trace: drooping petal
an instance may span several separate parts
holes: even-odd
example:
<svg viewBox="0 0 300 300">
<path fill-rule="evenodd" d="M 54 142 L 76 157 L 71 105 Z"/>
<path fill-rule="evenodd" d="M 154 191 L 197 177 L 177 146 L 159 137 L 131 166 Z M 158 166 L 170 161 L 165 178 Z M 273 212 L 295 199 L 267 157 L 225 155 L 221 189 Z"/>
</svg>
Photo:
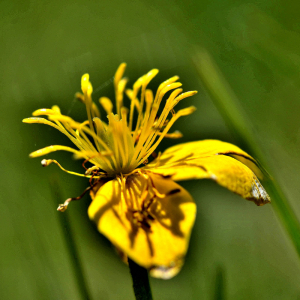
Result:
<svg viewBox="0 0 300 300">
<path fill-rule="evenodd" d="M 164 179 L 161 175 L 147 174 L 141 175 L 136 173 L 128 177 L 124 186 L 116 179 L 110 181 L 104 184 L 96 193 L 92 193 L 93 200 L 88 211 L 89 217 L 96 222 L 99 231 L 105 235 L 115 246 L 140 265 L 150 270 L 150 274 L 155 277 L 168 279 L 176 275 L 182 266 L 184 257 L 187 251 L 190 234 L 194 222 L 196 210 L 196 206 L 190 194 L 176 183 L 169 179 Z"/>
<path fill-rule="evenodd" d="M 219 184 L 249 200 L 253 201 L 258 205 L 262 205 L 270 202 L 270 199 L 254 172 L 261 174 L 255 160 L 245 152 L 239 148 L 231 144 L 215 140 L 203 140 L 205 141 L 194 142 L 177 145 L 166 150 L 161 156 L 145 167 L 145 169 L 164 176 L 170 176 L 173 181 L 196 179 L 213 179 Z"/>
</svg>

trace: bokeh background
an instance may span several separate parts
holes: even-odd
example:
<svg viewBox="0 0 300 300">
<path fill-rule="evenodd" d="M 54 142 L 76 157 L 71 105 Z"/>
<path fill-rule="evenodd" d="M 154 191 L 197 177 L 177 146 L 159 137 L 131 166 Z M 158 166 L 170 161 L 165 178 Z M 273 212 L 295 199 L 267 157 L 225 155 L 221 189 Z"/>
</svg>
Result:
<svg viewBox="0 0 300 300">
<path fill-rule="evenodd" d="M 74 1 L 0 0 L 0 50 L 1 124 L 0 139 L 1 143 L 0 260 L 0 299 L 83 299 L 78 280 L 84 280 L 91 299 L 134 299 L 128 267 L 121 262 L 109 242 L 97 232 L 85 213 L 90 201 L 89 196 L 69 206 L 66 218 L 56 211 L 57 204 L 72 196 L 78 196 L 87 185 L 87 180 L 66 174 L 53 165 L 45 169 L 41 167 L 39 158 L 29 160 L 28 153 L 51 144 L 70 145 L 69 140 L 53 129 L 42 125 L 29 125 L 21 123 L 22 119 L 30 116 L 35 109 L 59 105 L 63 113 L 82 121 L 86 118 L 82 105 L 74 100 L 74 93 L 80 90 L 80 76 L 88 71 L 94 87 L 94 100 L 104 95 L 113 98 L 113 74 L 120 63 L 124 61 L 128 64 L 127 75 L 131 80 L 129 84 L 152 68 L 160 68 L 160 73 L 150 86 L 154 88 L 162 81 L 176 74 L 180 76 L 185 90 L 199 90 L 198 94 L 180 106 L 196 105 L 198 109 L 194 114 L 178 121 L 174 127 L 184 133 L 182 142 L 210 138 L 238 143 L 203 87 L 193 59 L 199 49 L 207 51 L 234 92 L 240 108 L 247 117 L 247 127 L 266 161 L 265 167 L 277 181 L 286 195 L 296 215 L 300 216 L 299 191 L 300 147 L 300 42 L 299 1 L 276 0 L 230 0 L 174 1 L 162 0 L 108 1 L 80 0 Z M 151 279 L 152 291 L 155 299 L 300 299 L 300 267 L 299 258 L 286 232 L 271 205 L 257 207 L 209 181 L 193 181 L 181 183 L 192 194 L 199 208 L 185 265 L 179 275 L 168 281 Z M 58 159 L 66 169 L 82 172 L 81 163 L 72 159 L 70 153 L 53 153 L 49 158 Z M 79 263 L 83 270 L 83 279 L 78 279 L 68 241 L 73 236 Z M 161 145 L 161 149 L 171 144 L 168 140 Z"/>
</svg>

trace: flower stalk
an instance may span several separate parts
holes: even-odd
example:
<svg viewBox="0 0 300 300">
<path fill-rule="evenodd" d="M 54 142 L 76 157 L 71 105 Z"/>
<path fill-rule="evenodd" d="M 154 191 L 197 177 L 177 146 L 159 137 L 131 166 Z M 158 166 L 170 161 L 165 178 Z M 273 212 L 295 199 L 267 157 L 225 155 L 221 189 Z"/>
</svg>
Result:
<svg viewBox="0 0 300 300">
<path fill-rule="evenodd" d="M 148 271 L 144 268 L 140 266 L 130 259 L 128 259 L 128 262 L 132 279 L 134 292 L 136 299 L 137 300 L 153 300 L 152 296 L 150 284 L 149 282 Z"/>
</svg>

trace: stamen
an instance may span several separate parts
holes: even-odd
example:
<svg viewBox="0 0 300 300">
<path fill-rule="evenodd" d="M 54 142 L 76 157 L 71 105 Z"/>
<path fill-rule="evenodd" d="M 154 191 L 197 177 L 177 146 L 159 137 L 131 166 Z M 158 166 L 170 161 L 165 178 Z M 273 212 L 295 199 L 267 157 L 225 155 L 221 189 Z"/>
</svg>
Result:
<svg viewBox="0 0 300 300">
<path fill-rule="evenodd" d="M 157 122 L 158 126 L 160 126 L 160 124 L 165 123 L 167 117 L 170 111 L 170 105 L 174 100 L 182 91 L 182 89 L 177 89 L 173 91 L 169 97 L 166 102 L 166 104 L 163 110 L 163 111 L 160 116 L 159 120 Z"/>
<path fill-rule="evenodd" d="M 122 107 L 121 111 L 122 117 L 123 137 L 124 147 L 120 147 L 124 149 L 124 155 L 126 158 L 123 163 L 123 167 L 128 166 L 129 158 L 131 155 L 130 151 L 129 153 L 128 137 L 131 138 L 127 125 L 127 119 L 128 109 L 124 107 Z"/>
<path fill-rule="evenodd" d="M 60 108 L 56 105 L 53 105 L 52 108 L 52 110 L 58 114 L 61 114 Z"/>
<path fill-rule="evenodd" d="M 154 103 L 156 103 L 162 89 L 166 86 L 175 82 L 179 79 L 179 76 L 174 76 L 172 77 L 160 84 L 160 85 L 157 90 L 155 98 Z"/>
<path fill-rule="evenodd" d="M 77 128 L 77 130 L 75 131 L 71 128 L 73 127 L 68 128 L 69 130 L 69 132 L 74 133 L 79 132 L 79 136 L 83 139 L 88 146 L 91 151 L 95 152 L 100 151 L 99 146 L 97 144 L 98 141 L 94 141 L 96 142 L 96 148 L 94 146 L 84 132 L 84 127 L 86 127 L 81 125 L 81 123 Z M 65 127 L 69 126 L 69 124 L 65 124 Z M 97 151 L 96 149 L 97 148 Z"/>
<path fill-rule="evenodd" d="M 133 203 L 135 203 L 137 211 L 141 210 L 142 209 L 141 204 L 145 201 L 140 199 L 146 199 L 147 193 L 148 193 L 147 189 L 147 185 L 142 185 L 141 187 L 141 182 L 135 177 L 133 177 L 130 182 L 130 185 L 132 189 L 134 196 L 130 199 L 132 199 Z"/>
<path fill-rule="evenodd" d="M 120 185 L 121 189 L 121 201 L 122 203 L 123 199 L 126 204 L 127 208 L 131 208 L 130 207 L 131 204 L 127 198 L 126 191 L 125 183 L 124 179 L 126 180 L 121 173 L 121 179 L 118 175 L 117 178 L 117 179 Z"/>
<path fill-rule="evenodd" d="M 69 117 L 58 114 L 54 115 L 49 111 L 41 110 L 37 113 L 49 114 L 47 116 L 56 122 L 57 126 L 56 127 L 53 123 L 43 119 L 43 123 L 50 125 L 58 129 L 63 133 L 67 135 L 76 146 L 82 151 L 86 151 L 86 148 L 90 152 L 96 153 L 101 152 L 99 143 L 108 153 L 111 152 L 106 143 L 101 140 L 95 133 L 95 132 L 90 130 L 88 127 L 84 126 L 85 123 L 81 124 L 76 122 Z M 85 135 L 83 131 L 87 132 L 89 134 L 94 138 L 98 151 L 94 147 L 87 136 Z M 106 159 L 106 165 L 112 168 L 111 163 Z M 102 168 L 103 162 L 97 161 L 96 163 Z M 74 131 L 73 128 L 77 128 L 77 132 Z M 60 120 L 64 125 L 64 126 L 59 122 Z M 73 137 L 68 133 L 70 132 L 73 136 Z M 66 129 L 69 131 L 67 133 Z M 40 119 L 42 118 L 37 118 Z"/>
<path fill-rule="evenodd" d="M 109 125 L 108 130 L 108 134 L 112 144 L 111 147 L 113 147 L 114 153 L 115 166 L 118 170 L 119 169 L 121 168 L 120 163 L 121 162 L 120 157 L 120 152 L 119 154 L 120 147 L 118 146 L 119 144 L 119 139 L 117 136 L 119 133 L 116 127 L 117 127 L 117 123 L 119 120 L 119 116 L 117 115 L 113 115 L 112 113 L 108 115 Z"/>
<path fill-rule="evenodd" d="M 92 102 L 92 119 L 94 119 L 96 117 L 100 118 L 100 112 L 98 108 L 94 102 Z"/>
<path fill-rule="evenodd" d="M 102 139 L 107 145 L 107 139 L 106 132 L 103 122 L 100 120 L 101 119 L 96 117 L 96 118 L 93 119 L 94 124 L 95 122 L 96 132 L 97 136 L 99 136 L 101 140 Z"/>
<path fill-rule="evenodd" d="M 133 207 L 137 209 L 138 211 L 140 208 L 139 201 L 139 197 L 135 196 L 140 192 L 137 188 L 134 181 L 131 181 L 131 182 L 127 184 L 128 188 L 129 199 L 131 199 L 132 204 L 133 202 Z"/>
<path fill-rule="evenodd" d="M 99 171 L 99 167 L 95 166 L 92 167 L 87 169 L 85 173 L 85 175 L 89 175 L 93 172 L 95 171 Z"/>
<path fill-rule="evenodd" d="M 117 70 L 114 77 L 114 84 L 116 101 L 117 113 L 121 118 L 121 111 L 120 113 L 121 108 L 123 105 L 123 95 L 127 81 L 129 80 L 125 78 L 122 79 L 124 73 L 126 68 L 126 63 L 122 63 Z"/>
<path fill-rule="evenodd" d="M 118 84 L 116 91 L 116 99 L 117 113 L 121 118 L 121 113 L 120 111 L 123 105 L 123 95 L 126 85 L 128 81 L 128 79 L 127 78 L 123 78 Z"/>
<path fill-rule="evenodd" d="M 154 119 L 158 110 L 158 106 L 154 104 L 153 104 L 149 121 L 148 121 L 147 125 L 144 125 L 144 127 L 139 134 L 139 138 L 137 144 L 135 148 L 135 152 L 130 164 L 130 165 L 134 165 L 135 164 L 140 152 L 143 147 L 145 141 L 148 137 L 147 133 L 148 133 L 150 127 L 150 131 L 151 129 L 151 125 L 152 125 L 154 120 L 151 119 Z M 144 131 L 143 137 L 142 134 L 142 130 L 145 129 L 145 127 L 147 131 Z"/>
<path fill-rule="evenodd" d="M 83 122 L 82 121 L 81 126 L 84 126 L 89 124 L 89 121 L 87 120 Z M 80 133 L 78 129 L 75 130 L 77 131 L 75 131 L 78 136 L 80 137 Z"/>
<path fill-rule="evenodd" d="M 178 104 L 178 102 L 184 99 L 185 98 L 190 97 L 198 93 L 197 91 L 190 91 L 188 92 L 182 93 L 182 94 L 178 96 L 175 100 L 177 102 L 175 102 L 173 107 Z"/>
<path fill-rule="evenodd" d="M 149 117 L 151 106 L 152 108 L 153 99 L 153 95 L 152 91 L 147 89 L 145 94 L 146 102 L 146 110 L 143 121 L 142 126 L 143 128 L 147 122 Z"/>
<path fill-rule="evenodd" d="M 126 93 L 131 101 L 130 110 L 123 106 L 123 97 L 127 81 L 123 76 L 126 66 L 125 62 L 119 66 L 114 78 L 114 82 L 116 106 L 116 115 L 113 114 L 113 105 L 109 98 L 102 96 L 99 100 L 108 116 L 108 125 L 100 120 L 100 113 L 92 98 L 93 87 L 89 80 L 89 74 L 84 74 L 81 79 L 81 86 L 82 92 L 75 95 L 86 107 L 88 120 L 81 123 L 76 122 L 69 117 L 61 114 L 59 107 L 55 106 L 50 109 L 44 109 L 36 110 L 33 114 L 36 118 L 27 118 L 22 122 L 31 123 L 40 123 L 52 126 L 66 135 L 77 146 L 79 150 L 64 146 L 55 145 L 44 148 L 31 153 L 31 157 L 36 157 L 60 150 L 72 152 L 76 158 L 84 158 L 95 165 L 86 172 L 94 176 L 100 170 L 104 170 L 106 174 L 112 175 L 123 174 L 131 174 L 133 169 L 142 163 L 147 163 L 148 159 L 163 138 L 178 138 L 182 136 L 181 132 L 168 133 L 169 129 L 180 116 L 191 113 L 193 109 L 189 108 L 176 113 L 174 109 L 175 105 L 184 98 L 191 96 L 196 92 L 191 92 L 180 94 L 182 91 L 180 82 L 175 82 L 180 78 L 176 75 L 160 84 L 154 97 L 152 91 L 147 88 L 148 84 L 158 73 L 157 69 L 152 70 L 138 79 L 134 84 L 132 90 L 127 89 Z M 164 106 L 160 115 L 158 113 L 160 105 L 165 95 L 173 89 Z M 133 129 L 133 120 L 135 107 L 138 113 L 136 123 Z M 47 115 L 49 120 L 36 117 L 41 115 Z M 154 188 L 150 188 L 149 193 L 158 193 Z M 172 114 L 171 120 L 167 121 L 170 113 Z M 56 163 L 61 167 L 56 161 L 49 160 Z M 139 100 L 137 97 L 140 92 Z"/>
<path fill-rule="evenodd" d="M 26 118 L 21 121 L 25 123 L 30 123 L 30 124 L 34 123 L 45 124 L 53 127 L 59 130 L 60 131 L 62 130 L 56 125 L 52 122 L 43 118 L 35 117 L 29 117 L 31 118 Z"/>
<path fill-rule="evenodd" d="M 50 159 L 43 159 L 41 162 L 42 166 L 45 167 L 49 166 L 52 163 L 54 163 L 60 167 L 60 169 L 61 169 L 66 172 L 70 174 L 82 177 L 90 178 L 91 177 L 90 175 L 86 175 L 70 171 L 67 170 L 62 167 L 56 160 Z M 96 178 L 100 178 L 99 175 L 98 177 L 94 177 Z"/>
<path fill-rule="evenodd" d="M 135 140 L 140 124 L 142 120 L 143 113 L 143 109 L 145 93 L 146 88 L 150 81 L 156 76 L 159 71 L 156 69 L 154 69 L 147 73 L 143 80 L 141 96 L 140 107 L 139 112 L 138 119 L 136 124 L 135 133 L 133 137 L 133 140 Z"/>
<path fill-rule="evenodd" d="M 43 108 L 45 109 L 41 109 L 35 110 L 32 114 L 33 116 L 48 115 L 53 115 L 58 114 L 52 109 L 47 109 Z"/>
<path fill-rule="evenodd" d="M 173 133 L 169 133 L 165 134 L 164 138 L 165 136 L 165 138 L 176 139 L 181 138 L 183 136 L 181 132 L 180 131 L 176 131 Z M 162 135 L 162 132 L 159 132 L 157 133 L 159 137 L 160 136 Z"/>
<path fill-rule="evenodd" d="M 140 151 L 143 145 L 145 148 L 150 146 L 155 139 L 158 133 L 155 131 L 151 134 L 152 129 L 152 125 L 156 116 L 159 106 L 164 95 L 170 90 L 181 86 L 181 83 L 175 83 L 171 82 L 178 79 L 178 76 L 174 76 L 174 77 L 160 85 L 156 97 L 156 104 L 153 104 L 151 114 L 147 123 L 148 124 L 144 126 L 140 135 L 140 138 L 135 150 L 134 160 L 138 160 L 142 157 Z M 171 99 L 173 100 L 183 89 L 177 89 L 173 91 L 168 100 Z M 167 114 L 162 114 L 159 119 L 158 126 L 164 123 L 167 116 Z M 163 112 L 166 110 L 165 108 Z M 159 92 L 159 97 L 158 95 Z"/>
<path fill-rule="evenodd" d="M 116 72 L 114 78 L 114 83 L 115 89 L 117 89 L 119 81 L 120 81 L 123 76 L 124 73 L 127 65 L 126 63 L 121 63 Z"/>
<path fill-rule="evenodd" d="M 67 136 L 81 151 L 83 149 L 76 139 L 71 136 L 66 130 L 58 121 L 54 121 L 55 123 L 52 122 L 44 118 L 30 117 L 32 118 L 27 118 L 22 120 L 22 122 L 27 123 L 31 123 L 45 124 L 55 128 Z"/>
<path fill-rule="evenodd" d="M 71 201 L 78 200 L 82 199 L 83 196 L 94 187 L 97 185 L 98 181 L 97 180 L 94 184 L 86 188 L 83 193 L 79 196 L 78 197 L 68 198 L 63 204 L 59 204 L 58 208 L 57 209 L 57 210 L 62 212 L 66 211 L 68 206 Z"/>
<path fill-rule="evenodd" d="M 92 102 L 92 118 L 97 117 L 101 118 L 100 117 L 100 110 L 99 112 L 98 108 L 94 102 Z M 83 96 L 82 94 L 78 92 L 75 94 L 75 98 L 84 104 L 85 104 L 84 94 Z"/>
<path fill-rule="evenodd" d="M 74 149 L 70 147 L 58 145 L 52 145 L 35 151 L 29 154 L 29 156 L 33 158 L 41 156 L 46 155 L 53 152 L 62 150 L 65 151 L 71 152 L 75 154 L 80 154 L 80 151 Z"/>
<path fill-rule="evenodd" d="M 113 105 L 110 99 L 106 97 L 101 97 L 99 100 L 100 103 L 104 109 L 106 111 L 107 115 L 111 114 L 113 109 Z"/>
<path fill-rule="evenodd" d="M 158 99 L 156 103 L 157 103 L 159 106 L 161 102 L 163 97 L 167 92 L 171 90 L 176 89 L 181 86 L 183 85 L 179 82 L 174 82 L 176 83 L 172 83 L 164 87 L 161 91 L 159 95 Z"/>
<path fill-rule="evenodd" d="M 139 91 L 143 83 L 145 75 L 141 77 L 134 83 L 132 93 L 129 93 L 129 90 L 128 93 L 132 95 L 128 97 L 131 99 L 130 111 L 129 128 L 131 132 L 132 130 L 132 124 L 133 120 L 134 106 L 136 106 L 139 112 L 140 110 L 139 106 L 140 108 L 139 102 L 136 98 Z"/>
<path fill-rule="evenodd" d="M 82 159 L 88 157 L 88 158 L 92 163 L 92 159 L 94 158 L 101 157 L 106 157 L 113 156 L 113 154 L 112 152 L 102 151 L 100 152 L 90 151 L 83 150 L 78 153 L 74 154 L 73 158 L 76 159 Z"/>
<path fill-rule="evenodd" d="M 121 117 L 124 124 L 123 125 L 127 127 L 127 120 L 128 112 L 129 112 L 128 108 L 124 107 L 122 107 L 121 110 Z"/>
<path fill-rule="evenodd" d="M 146 110 L 142 126 L 142 130 L 138 132 L 138 138 L 139 136 L 138 143 L 135 149 L 135 153 L 138 153 L 140 148 L 141 148 L 144 143 L 145 138 L 147 138 L 147 134 L 143 132 L 147 132 L 150 122 L 147 123 L 147 121 L 149 117 L 151 106 L 153 102 L 153 94 L 151 90 L 146 90 Z M 152 106 L 152 111 L 154 111 L 156 115 L 156 113 L 158 109 L 158 105 L 157 108 Z M 144 136 L 143 137 L 143 138 L 140 137 Z"/>
<path fill-rule="evenodd" d="M 92 153 L 94 157 L 99 157 L 102 153 L 103 152 L 99 150 L 99 146 L 97 151 L 89 139 L 85 134 L 83 131 L 85 129 L 89 131 L 90 130 L 89 128 L 78 123 L 74 126 L 74 124 L 73 123 L 73 127 L 78 128 L 75 132 L 70 125 L 71 124 L 65 123 L 64 124 L 64 125 L 68 130 L 76 139 L 76 145 L 81 149 L 81 153 L 75 153 L 74 157 L 81 158 L 87 158 L 87 157 L 80 154 L 89 152 Z M 91 163 L 92 162 L 103 168 L 103 163 L 105 162 L 102 162 L 97 159 L 95 161 L 91 159 Z M 104 154 L 111 152 L 110 150 L 108 151 L 104 151 Z M 100 153 L 100 155 L 94 155 L 96 153 Z M 97 141 L 95 141 L 97 147 Z M 79 141 L 80 145 L 77 145 L 78 143 Z"/>
<path fill-rule="evenodd" d="M 158 121 L 157 120 L 158 127 L 162 125 L 160 124 L 165 124 L 166 120 L 171 108 L 171 104 L 179 93 L 183 90 L 181 89 L 178 89 L 174 90 L 168 99 L 165 107 Z M 148 138 L 146 144 L 144 145 L 144 149 L 148 149 L 155 140 L 158 135 L 162 136 L 161 135 L 163 134 L 159 131 L 156 131 L 151 134 L 148 135 Z"/>
<path fill-rule="evenodd" d="M 146 103 L 149 104 L 153 103 L 153 94 L 152 90 L 148 89 L 146 89 L 146 95 L 145 93 L 146 99 Z"/>
<path fill-rule="evenodd" d="M 93 132 L 94 130 L 92 119 L 91 112 L 92 101 L 91 96 L 93 89 L 91 84 L 89 80 L 89 74 L 84 74 L 81 79 L 81 88 L 84 95 L 84 96 L 86 107 L 87 112 L 90 128 Z"/>
<path fill-rule="evenodd" d="M 138 165 L 142 163 L 142 161 L 149 157 L 159 144 L 165 135 L 178 118 L 182 116 L 188 115 L 194 112 L 197 109 L 193 106 L 186 108 L 178 111 L 174 117 L 172 117 L 172 118 L 164 130 L 159 138 L 152 147 L 145 150 L 143 149 L 141 152 L 141 156 L 140 154 L 141 159 L 138 163 Z"/>
</svg>

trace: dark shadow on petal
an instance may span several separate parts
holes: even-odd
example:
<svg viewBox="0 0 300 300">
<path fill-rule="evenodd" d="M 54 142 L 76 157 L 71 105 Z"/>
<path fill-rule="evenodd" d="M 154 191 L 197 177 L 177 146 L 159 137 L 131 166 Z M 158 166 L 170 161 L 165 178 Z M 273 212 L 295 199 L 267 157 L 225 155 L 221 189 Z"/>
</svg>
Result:
<svg viewBox="0 0 300 300">
<path fill-rule="evenodd" d="M 133 213 L 129 212 L 126 214 L 127 216 L 127 218 L 130 222 L 131 226 L 131 231 L 130 231 L 128 236 L 130 240 L 130 247 L 132 248 L 134 247 L 135 239 L 137 235 L 139 228 L 136 224 L 134 224 L 132 216 L 130 216 L 132 217 L 128 216 L 128 213 L 130 213 L 132 215 L 132 214 Z"/>
<path fill-rule="evenodd" d="M 146 235 L 149 248 L 151 257 L 155 256 L 154 255 L 154 250 L 150 237 L 148 233 Z"/>
<path fill-rule="evenodd" d="M 98 224 L 98 223 L 100 219 L 104 214 L 107 210 L 111 209 L 116 217 L 119 219 L 122 224 L 123 224 L 121 219 L 113 207 L 119 205 L 120 201 L 120 197 L 118 197 L 118 192 L 114 186 L 113 189 L 112 197 L 113 198 L 109 199 L 103 195 L 102 194 L 103 200 L 106 199 L 107 203 L 98 210 L 94 217 L 94 221 Z"/>
<path fill-rule="evenodd" d="M 169 201 L 171 200 L 164 198 L 166 199 L 160 199 L 156 202 L 155 202 L 151 208 L 151 212 L 154 216 L 155 217 L 155 221 L 153 222 L 159 222 L 161 226 L 169 230 L 175 235 L 181 237 L 185 236 L 184 235 L 180 229 L 179 223 L 183 220 L 184 220 L 184 214 L 180 208 L 180 206 L 179 208 L 180 203 L 175 203 L 175 201 L 171 201 L 173 202 L 172 206 L 174 206 L 171 212 L 169 208 L 170 206 Z"/>
<path fill-rule="evenodd" d="M 155 202 L 151 206 L 151 213 L 155 218 L 154 222 L 159 222 L 161 226 L 171 231 L 173 235 L 179 236 L 180 237 L 184 237 L 184 233 L 180 230 L 180 223 L 185 219 L 185 215 L 182 206 L 185 203 L 189 203 L 193 202 L 192 198 L 187 196 L 185 190 L 178 185 L 174 183 L 177 187 L 175 188 L 177 193 L 172 194 L 173 188 L 168 191 L 163 191 L 167 196 L 161 199 L 157 198 Z M 155 178 L 161 178 L 159 181 L 161 186 L 164 186 L 164 181 L 169 181 L 168 179 L 164 179 L 162 176 L 158 176 Z M 156 186 L 159 192 L 161 192 L 160 187 Z"/>
<path fill-rule="evenodd" d="M 194 153 L 187 154 L 186 156 L 180 157 L 177 160 L 176 158 L 176 154 L 174 155 L 169 155 L 170 153 L 169 154 L 168 152 L 168 157 L 162 158 L 159 159 L 159 162 L 157 166 L 156 167 L 168 165 L 170 160 L 172 160 L 175 156 L 175 160 L 172 163 L 180 162 L 181 163 L 190 158 L 193 158 Z M 151 166 L 155 165 L 156 164 L 156 160 L 154 160 L 151 164 Z M 177 153 L 177 151 L 172 151 L 175 153 Z"/>
</svg>

